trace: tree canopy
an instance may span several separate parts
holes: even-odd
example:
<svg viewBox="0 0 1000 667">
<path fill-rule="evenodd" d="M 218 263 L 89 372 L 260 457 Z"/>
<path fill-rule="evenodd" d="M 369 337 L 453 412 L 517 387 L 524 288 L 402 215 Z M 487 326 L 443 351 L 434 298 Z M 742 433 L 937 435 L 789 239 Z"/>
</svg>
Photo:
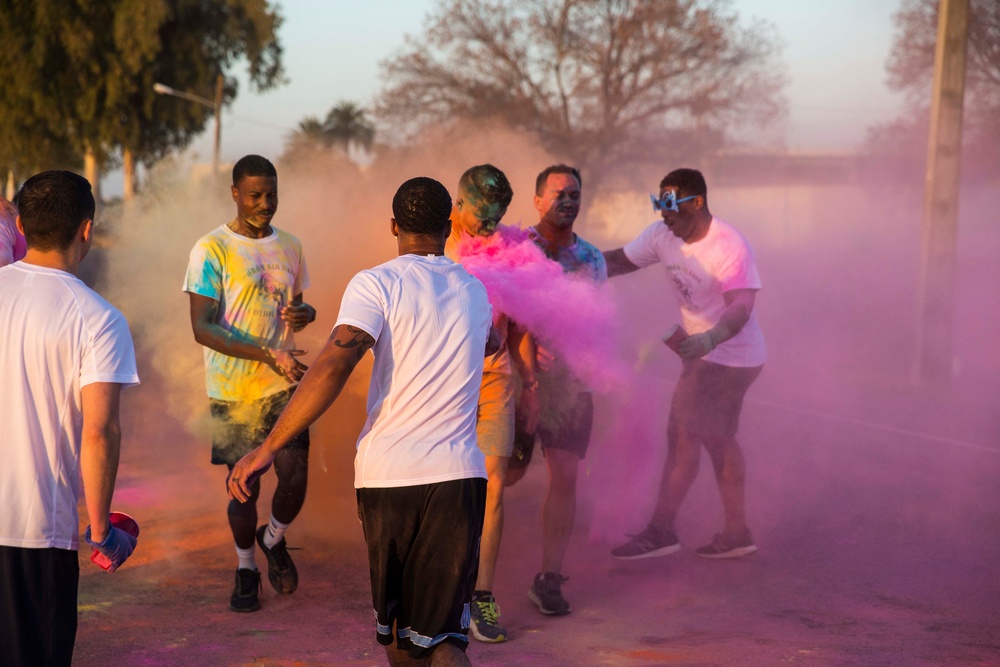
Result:
<svg viewBox="0 0 1000 667">
<path fill-rule="evenodd" d="M 214 3 L 197 0 L 104 0 L 100 2 L 48 0 L 8 0 L 0 5 L 0 70 L 6 74 L 0 80 L 0 165 L 24 171 L 71 165 L 64 160 L 71 155 L 77 165 L 85 152 L 102 163 L 119 151 L 129 151 L 149 165 L 170 149 L 185 147 L 212 117 L 212 110 L 191 103 L 155 95 L 151 86 L 158 81 L 176 88 L 211 97 L 217 75 L 227 71 L 243 58 L 248 62 L 251 85 L 263 90 L 282 82 L 281 47 L 276 34 L 282 18 L 267 0 L 226 0 Z M 227 104 L 237 93 L 236 79 L 227 78 L 224 99 Z"/>
<path fill-rule="evenodd" d="M 308 116 L 299 122 L 297 129 L 288 136 L 283 159 L 293 161 L 314 154 L 318 151 L 336 147 L 347 157 L 352 148 L 369 151 L 374 144 L 375 129 L 372 123 L 368 120 L 366 110 L 355 103 L 343 100 L 329 110 L 323 122 L 314 116 Z"/>
<path fill-rule="evenodd" d="M 377 112 L 386 123 L 408 131 L 458 118 L 478 120 L 497 118 L 514 127 L 535 133 L 549 151 L 594 170 L 643 157 L 661 159 L 667 145 L 673 159 L 719 144 L 726 132 L 746 123 L 764 123 L 783 113 L 784 71 L 777 61 L 780 46 L 771 26 L 761 23 L 744 24 L 723 0 L 442 0 L 418 37 L 408 37 L 404 49 L 381 65 L 387 83 L 379 96 Z"/>
</svg>

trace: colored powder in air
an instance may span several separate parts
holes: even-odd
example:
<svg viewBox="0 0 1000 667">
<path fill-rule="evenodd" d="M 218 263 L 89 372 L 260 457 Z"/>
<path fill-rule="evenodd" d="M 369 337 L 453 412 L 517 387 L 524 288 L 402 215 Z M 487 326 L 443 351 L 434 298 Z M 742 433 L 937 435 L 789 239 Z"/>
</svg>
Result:
<svg viewBox="0 0 1000 667">
<path fill-rule="evenodd" d="M 628 385 L 630 370 L 617 356 L 619 336 L 617 311 L 608 286 L 594 281 L 588 275 L 565 273 L 559 263 L 547 257 L 525 230 L 499 225 L 496 233 L 488 237 L 464 237 L 456 246 L 457 256 L 465 268 L 485 285 L 492 305 L 531 333 L 575 374 L 577 378 L 595 391 L 604 392 Z"/>
</svg>

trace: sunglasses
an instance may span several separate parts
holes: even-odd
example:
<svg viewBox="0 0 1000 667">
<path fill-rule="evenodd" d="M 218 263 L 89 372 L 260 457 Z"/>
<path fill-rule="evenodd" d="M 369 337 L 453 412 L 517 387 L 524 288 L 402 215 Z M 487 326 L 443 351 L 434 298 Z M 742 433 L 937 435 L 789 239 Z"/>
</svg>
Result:
<svg viewBox="0 0 1000 667">
<path fill-rule="evenodd" d="M 650 199 L 655 212 L 659 212 L 666 210 L 675 212 L 679 211 L 678 204 L 695 199 L 699 195 L 695 195 L 677 199 L 675 191 L 667 191 L 659 198 L 650 193 Z"/>
</svg>

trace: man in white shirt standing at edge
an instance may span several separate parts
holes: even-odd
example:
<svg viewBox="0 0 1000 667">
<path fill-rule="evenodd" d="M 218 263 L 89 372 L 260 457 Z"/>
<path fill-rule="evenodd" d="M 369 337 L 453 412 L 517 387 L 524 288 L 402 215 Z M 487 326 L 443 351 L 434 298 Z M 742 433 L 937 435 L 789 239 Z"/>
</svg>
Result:
<svg viewBox="0 0 1000 667">
<path fill-rule="evenodd" d="M 113 572 L 135 549 L 136 538 L 110 523 L 110 509 L 119 461 L 121 434 L 119 418 L 120 389 L 139 383 L 133 344 L 128 325 L 121 313 L 76 277 L 81 262 L 93 244 L 95 203 L 89 181 L 69 171 L 47 171 L 27 179 L 19 193 L 18 227 L 26 236 L 27 252 L 23 260 L 0 269 L 0 325 L 3 343 L 0 347 L 0 462 L 0 663 L 22 667 L 71 665 L 77 627 L 79 519 L 76 505 L 82 476 L 89 522 L 84 539 L 110 561 Z"/>
<path fill-rule="evenodd" d="M 371 348 L 374 358 L 367 408 L 368 417 L 357 444 L 355 475 L 359 512 L 368 549 L 377 641 L 385 646 L 390 665 L 466 665 L 471 600 L 476 578 L 487 487 L 485 461 L 476 439 L 477 408 L 485 355 L 496 353 L 500 345 L 485 287 L 461 266 L 443 255 L 450 228 L 451 198 L 444 186 L 430 178 L 414 178 L 401 185 L 393 200 L 390 228 L 398 243 L 399 257 L 356 275 L 346 289 L 335 329 L 265 441 L 235 465 L 226 486 L 232 499 L 247 501 L 255 481 L 292 437 L 315 421 L 336 399 L 359 360 Z"/>
<path fill-rule="evenodd" d="M 751 247 L 741 233 L 709 212 L 705 179 L 699 171 L 685 168 L 672 171 L 660 182 L 659 196 L 652 196 L 654 210 L 662 214 L 662 222 L 654 222 L 627 246 L 604 253 L 610 276 L 625 274 L 655 263 L 662 263 L 681 310 L 683 328 L 690 336 L 678 346 L 683 366 L 673 397 L 668 423 L 668 452 L 655 511 L 647 527 L 628 542 L 612 550 L 612 556 L 625 560 L 674 554 L 681 548 L 674 526 L 678 510 L 698 473 L 700 449 L 703 445 L 711 458 L 724 510 L 724 527 L 709 544 L 695 550 L 697 555 L 708 558 L 731 558 L 744 556 L 758 550 L 745 518 L 745 462 L 736 436 L 744 395 L 760 372 L 767 356 L 765 343 L 754 312 L 755 296 L 762 286 Z"/>
</svg>

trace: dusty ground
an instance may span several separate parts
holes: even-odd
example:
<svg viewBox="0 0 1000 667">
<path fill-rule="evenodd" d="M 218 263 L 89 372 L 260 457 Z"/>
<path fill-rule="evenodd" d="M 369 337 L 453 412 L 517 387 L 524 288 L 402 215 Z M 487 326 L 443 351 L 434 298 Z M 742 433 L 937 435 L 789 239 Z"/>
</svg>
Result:
<svg viewBox="0 0 1000 667">
<path fill-rule="evenodd" d="M 562 618 L 543 618 L 524 596 L 539 559 L 537 513 L 545 482 L 544 465 L 536 461 L 523 483 L 509 490 L 507 527 L 495 587 L 512 640 L 502 645 L 472 644 L 472 662 L 484 665 L 914 665 L 1000 665 L 1000 454 L 995 437 L 987 444 L 933 429 L 957 421 L 970 433 L 997 434 L 997 416 L 953 395 L 873 393 L 860 389 L 842 394 L 853 406 L 850 422 L 837 415 L 845 406 L 828 406 L 821 412 L 775 399 L 765 376 L 755 391 L 771 399 L 747 403 L 742 430 L 749 455 L 749 502 L 760 553 L 736 562 L 703 561 L 689 549 L 667 558 L 622 563 L 609 557 L 607 543 L 591 543 L 587 532 L 597 503 L 585 499 L 566 570 L 571 580 L 563 587 L 574 613 Z M 235 558 L 225 522 L 222 473 L 196 458 L 200 443 L 176 442 L 176 457 L 164 457 L 162 441 L 144 453 L 135 445 L 127 453 L 115 505 L 140 519 L 141 546 L 127 566 L 110 576 L 83 562 L 81 584 L 81 620 L 76 652 L 77 665 L 377 665 L 385 659 L 374 641 L 361 531 L 353 517 L 349 451 L 324 451 L 325 474 L 314 456 L 312 490 L 301 520 L 289 534 L 302 581 L 294 596 L 278 597 L 265 582 L 261 611 L 241 616 L 227 610 Z M 678 528 L 684 547 L 698 547 L 716 528 L 720 509 L 705 461 Z M 881 423 L 864 421 L 865 408 L 880 412 Z M 128 400 L 141 405 L 140 389 Z"/>
</svg>

